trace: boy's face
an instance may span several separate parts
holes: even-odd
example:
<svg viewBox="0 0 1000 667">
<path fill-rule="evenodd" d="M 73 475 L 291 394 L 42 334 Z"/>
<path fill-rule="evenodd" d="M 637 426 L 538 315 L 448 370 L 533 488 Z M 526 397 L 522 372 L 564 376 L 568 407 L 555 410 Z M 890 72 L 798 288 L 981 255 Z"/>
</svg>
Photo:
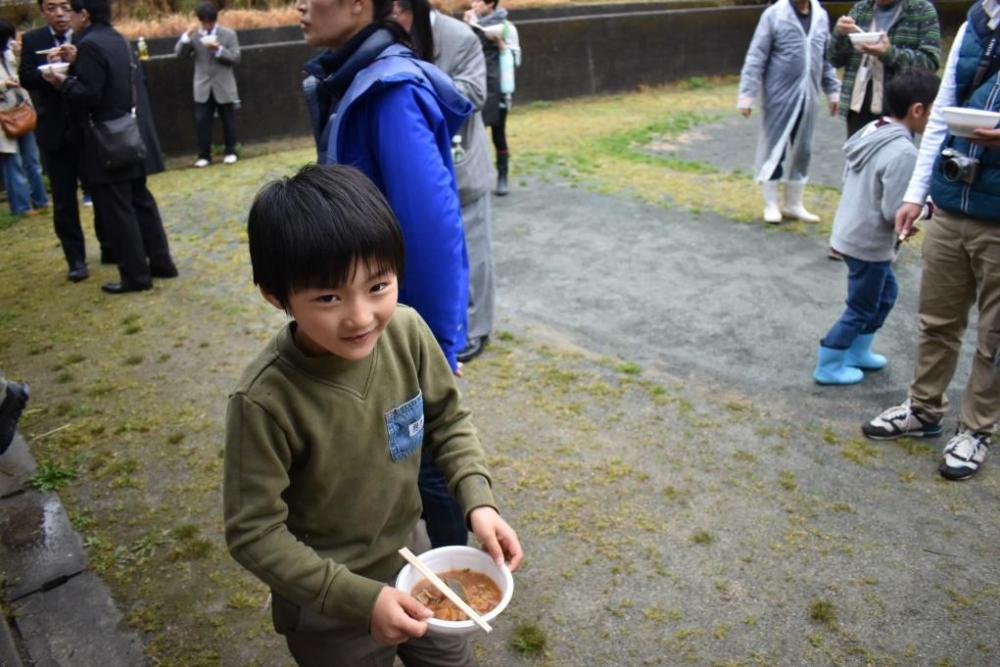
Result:
<svg viewBox="0 0 1000 667">
<path fill-rule="evenodd" d="M 309 289 L 293 292 L 289 298 L 288 311 L 297 322 L 296 343 L 306 354 L 314 356 L 331 354 L 349 360 L 359 360 L 368 356 L 394 314 L 398 296 L 396 275 L 391 272 L 375 273 L 363 262 L 356 262 L 347 283 L 337 288 Z M 281 303 L 272 295 L 264 293 L 265 298 L 280 309 Z"/>
</svg>

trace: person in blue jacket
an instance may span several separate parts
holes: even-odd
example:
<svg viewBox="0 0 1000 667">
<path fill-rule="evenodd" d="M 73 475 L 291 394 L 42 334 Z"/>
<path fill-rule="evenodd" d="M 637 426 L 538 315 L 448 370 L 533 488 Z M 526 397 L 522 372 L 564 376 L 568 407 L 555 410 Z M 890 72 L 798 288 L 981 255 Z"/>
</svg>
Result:
<svg viewBox="0 0 1000 667">
<path fill-rule="evenodd" d="M 406 258 L 400 289 L 400 301 L 414 308 L 428 323 L 454 372 L 461 373 L 456 356 L 466 345 L 466 314 L 468 303 L 468 264 L 460 206 L 451 153 L 452 139 L 475 107 L 457 91 L 449 78 L 431 64 L 419 59 L 410 45 L 425 53 L 432 42 L 431 34 L 410 36 L 392 17 L 393 0 L 298 0 L 296 7 L 301 16 L 300 23 L 307 45 L 330 49 L 306 63 L 304 88 L 311 111 L 320 164 L 350 164 L 370 178 L 386 197 L 398 219 L 404 235 Z"/>
</svg>

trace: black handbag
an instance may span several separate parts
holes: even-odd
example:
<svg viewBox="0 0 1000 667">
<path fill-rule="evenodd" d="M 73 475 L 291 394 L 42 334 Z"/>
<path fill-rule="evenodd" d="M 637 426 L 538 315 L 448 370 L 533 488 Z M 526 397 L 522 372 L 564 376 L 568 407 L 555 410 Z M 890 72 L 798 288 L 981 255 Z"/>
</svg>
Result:
<svg viewBox="0 0 1000 667">
<path fill-rule="evenodd" d="M 142 138 L 136 115 L 135 102 L 136 95 L 134 70 L 136 65 L 130 60 L 131 111 L 123 116 L 109 120 L 96 121 L 91 117 L 90 122 L 91 136 L 93 140 L 95 156 L 103 170 L 114 171 L 132 166 L 143 161 L 146 154 L 146 148 Z"/>
</svg>

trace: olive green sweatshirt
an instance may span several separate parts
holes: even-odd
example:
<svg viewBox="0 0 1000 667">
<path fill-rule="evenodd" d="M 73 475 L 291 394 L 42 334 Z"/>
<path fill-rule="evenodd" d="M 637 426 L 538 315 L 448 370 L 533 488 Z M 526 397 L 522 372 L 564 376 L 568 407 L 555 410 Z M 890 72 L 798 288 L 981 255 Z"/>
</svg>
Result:
<svg viewBox="0 0 1000 667">
<path fill-rule="evenodd" d="M 283 329 L 247 369 L 229 400 L 226 429 L 224 503 L 226 541 L 234 558 L 277 592 L 297 604 L 367 629 L 375 600 L 384 584 L 403 564 L 396 551 L 405 545 L 422 512 L 417 480 L 422 449 L 438 463 L 467 516 L 476 506 L 495 506 L 489 475 L 469 411 L 462 406 L 453 374 L 429 328 L 412 309 L 400 305 L 368 358 L 353 362 L 333 355 L 309 358 L 293 343 L 294 323 Z"/>
</svg>

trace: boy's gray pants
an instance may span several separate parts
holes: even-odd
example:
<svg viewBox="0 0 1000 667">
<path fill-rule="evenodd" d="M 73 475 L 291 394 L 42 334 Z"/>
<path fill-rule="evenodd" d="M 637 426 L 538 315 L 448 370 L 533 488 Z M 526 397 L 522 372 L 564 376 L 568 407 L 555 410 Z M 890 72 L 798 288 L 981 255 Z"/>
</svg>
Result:
<svg viewBox="0 0 1000 667">
<path fill-rule="evenodd" d="M 376 643 L 366 631 L 299 606 L 272 592 L 272 614 L 275 630 L 284 636 L 291 653 L 299 667 L 392 667 L 397 654 L 407 667 L 470 667 L 476 665 L 471 643 L 466 637 L 436 637 L 426 635 L 397 646 L 384 646 Z"/>
<path fill-rule="evenodd" d="M 469 266 L 469 304 L 467 318 L 467 337 L 470 339 L 488 336 L 492 333 L 494 323 L 495 295 L 494 272 L 490 230 L 490 196 L 489 193 L 461 207 Z"/>
</svg>

